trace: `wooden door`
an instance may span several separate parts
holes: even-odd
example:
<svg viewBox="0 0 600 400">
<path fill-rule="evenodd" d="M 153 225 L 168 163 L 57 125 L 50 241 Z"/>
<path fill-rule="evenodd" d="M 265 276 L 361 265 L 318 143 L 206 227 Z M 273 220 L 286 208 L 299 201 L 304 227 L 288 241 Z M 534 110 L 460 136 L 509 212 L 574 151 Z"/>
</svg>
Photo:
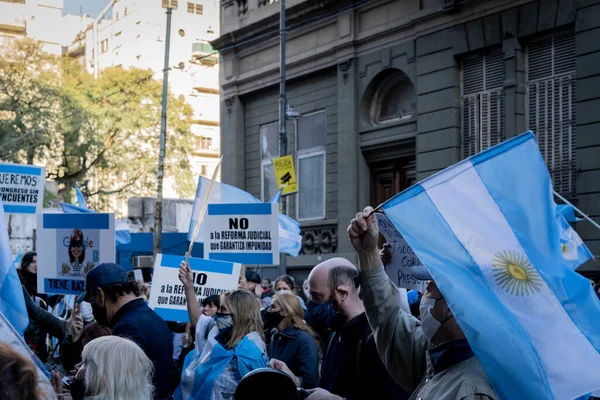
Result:
<svg viewBox="0 0 600 400">
<path fill-rule="evenodd" d="M 371 165 L 371 179 L 372 183 L 371 198 L 371 205 L 376 206 L 381 204 L 402 191 L 413 185 L 416 181 L 416 176 L 415 163 L 414 159 L 402 159 L 400 160 L 391 160 Z"/>
</svg>

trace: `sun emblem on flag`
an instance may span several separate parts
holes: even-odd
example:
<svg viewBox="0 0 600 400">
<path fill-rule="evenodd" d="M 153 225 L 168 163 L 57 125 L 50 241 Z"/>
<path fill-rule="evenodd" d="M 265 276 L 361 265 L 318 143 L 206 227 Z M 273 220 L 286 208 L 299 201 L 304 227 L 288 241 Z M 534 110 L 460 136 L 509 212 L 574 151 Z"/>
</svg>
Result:
<svg viewBox="0 0 600 400">
<path fill-rule="evenodd" d="M 510 250 L 506 250 L 496 254 L 493 259 L 493 275 L 499 286 L 511 294 L 521 296 L 533 294 L 540 291 L 542 286 L 542 280 L 537 271 L 531 265 L 527 258 L 523 255 L 517 252 Z"/>
<path fill-rule="evenodd" d="M 563 243 L 562 245 L 561 243 L 561 251 L 563 255 L 568 251 L 568 247 L 567 244 Z"/>
</svg>

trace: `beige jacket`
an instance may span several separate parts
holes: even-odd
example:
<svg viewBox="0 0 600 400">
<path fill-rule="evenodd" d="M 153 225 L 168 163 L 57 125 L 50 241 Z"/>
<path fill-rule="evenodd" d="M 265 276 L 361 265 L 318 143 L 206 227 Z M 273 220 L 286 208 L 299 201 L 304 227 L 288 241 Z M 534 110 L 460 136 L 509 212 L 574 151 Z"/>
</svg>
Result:
<svg viewBox="0 0 600 400">
<path fill-rule="evenodd" d="M 392 378 L 409 393 L 414 392 L 411 399 L 435 400 L 494 400 L 499 399 L 491 387 L 488 379 L 475 355 L 435 375 L 429 352 L 429 344 L 422 332 L 420 320 L 401 310 L 397 289 L 385 273 L 383 267 L 361 274 L 361 286 L 360 293 L 375 339 L 379 354 Z"/>
</svg>

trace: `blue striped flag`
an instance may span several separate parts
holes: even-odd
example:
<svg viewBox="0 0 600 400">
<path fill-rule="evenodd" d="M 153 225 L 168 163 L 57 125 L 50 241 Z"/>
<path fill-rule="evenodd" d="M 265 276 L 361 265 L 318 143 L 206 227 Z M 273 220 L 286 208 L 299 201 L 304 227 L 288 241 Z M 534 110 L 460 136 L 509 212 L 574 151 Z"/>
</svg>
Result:
<svg viewBox="0 0 600 400">
<path fill-rule="evenodd" d="M 8 320 L 17 331 L 22 335 L 29 324 L 29 320 L 24 298 L 23 293 L 22 286 L 17 273 L 16 265 L 12 260 L 12 254 L 8 234 L 8 228 L 5 219 L 4 212 L 4 208 L 0 200 L 0 311 Z"/>
<path fill-rule="evenodd" d="M 600 388 L 600 303 L 588 280 L 568 267 L 562 256 L 550 177 L 532 133 L 527 132 L 459 163 L 425 180 L 394 197 L 384 205 L 385 212 L 405 238 L 432 275 L 489 378 L 494 389 L 502 399 L 573 399 Z"/>
<path fill-rule="evenodd" d="M 589 260 L 593 258 L 593 255 L 586 245 L 562 214 L 557 213 L 556 217 L 559 228 L 560 245 L 563 257 L 571 269 L 574 270 Z"/>
</svg>

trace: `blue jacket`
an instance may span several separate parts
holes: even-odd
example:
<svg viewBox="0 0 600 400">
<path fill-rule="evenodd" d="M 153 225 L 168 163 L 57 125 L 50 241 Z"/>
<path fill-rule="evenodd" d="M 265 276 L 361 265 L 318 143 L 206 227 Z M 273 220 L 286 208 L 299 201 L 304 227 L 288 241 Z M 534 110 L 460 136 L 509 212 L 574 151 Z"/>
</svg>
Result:
<svg viewBox="0 0 600 400">
<path fill-rule="evenodd" d="M 320 387 L 346 399 L 369 400 L 376 398 L 382 400 L 404 400 L 409 398 L 408 393 L 395 383 L 388 373 L 377 352 L 373 335 L 364 312 L 341 326 L 338 326 L 330 336 L 324 346 L 324 352 L 321 373 Z"/>
<path fill-rule="evenodd" d="M 319 348 L 317 343 L 311 334 L 306 331 L 296 328 L 290 325 L 282 331 L 276 330 L 271 339 L 269 347 L 269 357 L 284 361 L 290 369 L 297 377 L 301 379 L 302 387 L 308 389 L 316 387 L 318 383 Z"/>
<path fill-rule="evenodd" d="M 155 399 L 161 399 L 170 397 L 170 384 L 173 349 L 172 336 L 165 321 L 146 305 L 145 301 L 140 298 L 125 304 L 116 312 L 111 321 L 113 325 L 112 334 L 117 336 L 126 337 L 138 344 L 152 362 L 154 366 L 153 384 L 155 389 Z"/>
</svg>

